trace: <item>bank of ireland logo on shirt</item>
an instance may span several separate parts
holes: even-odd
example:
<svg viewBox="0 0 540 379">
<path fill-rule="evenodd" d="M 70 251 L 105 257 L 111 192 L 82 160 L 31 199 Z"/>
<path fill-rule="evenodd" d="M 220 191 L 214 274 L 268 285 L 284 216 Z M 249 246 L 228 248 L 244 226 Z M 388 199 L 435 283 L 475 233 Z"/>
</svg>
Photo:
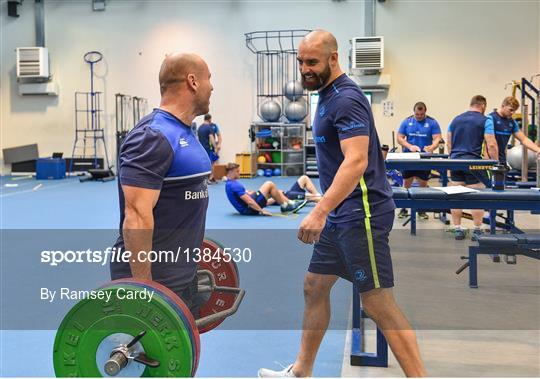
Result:
<svg viewBox="0 0 540 379">
<path fill-rule="evenodd" d="M 364 123 L 355 121 L 351 121 L 347 126 L 341 129 L 343 131 L 351 130 L 354 129 L 365 128 L 366 126 Z"/>
<path fill-rule="evenodd" d="M 180 138 L 179 143 L 180 147 L 185 147 L 189 146 L 189 145 L 186 139 L 184 138 Z"/>
<path fill-rule="evenodd" d="M 318 105 L 319 116 L 322 117 L 324 116 L 326 112 L 326 108 L 325 105 L 320 105 L 319 107 Z"/>
<path fill-rule="evenodd" d="M 208 198 L 208 190 L 206 187 L 205 189 L 198 191 L 188 191 L 190 190 L 185 191 L 185 200 L 199 200 Z"/>
</svg>

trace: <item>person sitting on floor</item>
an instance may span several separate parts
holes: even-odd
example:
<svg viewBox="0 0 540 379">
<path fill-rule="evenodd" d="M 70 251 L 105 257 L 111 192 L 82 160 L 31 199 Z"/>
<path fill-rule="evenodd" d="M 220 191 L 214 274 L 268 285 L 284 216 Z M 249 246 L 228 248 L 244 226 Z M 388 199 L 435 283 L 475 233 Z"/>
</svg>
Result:
<svg viewBox="0 0 540 379">
<path fill-rule="evenodd" d="M 312 181 L 307 176 L 303 176 L 298 179 L 289 190 L 285 192 L 281 190 L 271 181 L 267 181 L 260 187 L 258 191 L 247 190 L 238 180 L 240 177 L 239 165 L 235 163 L 230 163 L 226 165 L 227 179 L 225 190 L 228 198 L 233 207 L 241 214 L 246 215 L 261 215 L 270 216 L 273 214 L 264 209 L 267 206 L 276 203 L 281 205 L 281 212 L 286 214 L 291 213 L 295 213 L 305 206 L 308 201 L 318 201 L 321 197 Z"/>
</svg>

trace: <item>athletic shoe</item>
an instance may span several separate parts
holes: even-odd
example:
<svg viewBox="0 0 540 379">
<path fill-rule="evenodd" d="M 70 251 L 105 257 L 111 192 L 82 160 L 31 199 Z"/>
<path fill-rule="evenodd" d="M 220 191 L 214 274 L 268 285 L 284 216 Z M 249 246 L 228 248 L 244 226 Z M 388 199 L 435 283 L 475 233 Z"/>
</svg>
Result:
<svg viewBox="0 0 540 379">
<path fill-rule="evenodd" d="M 477 241 L 479 236 L 483 235 L 483 231 L 480 229 L 474 229 L 471 236 L 471 240 L 473 241 Z"/>
<path fill-rule="evenodd" d="M 401 219 L 409 216 L 408 211 L 407 209 L 403 208 L 402 208 L 399 213 L 398 216 L 399 219 Z"/>
<path fill-rule="evenodd" d="M 299 203 L 297 207 L 293 210 L 293 213 L 298 213 L 308 202 L 308 200 L 306 199 L 296 201 Z"/>
<path fill-rule="evenodd" d="M 263 368 L 258 370 L 258 377 L 272 377 L 277 378 L 292 377 L 296 377 L 293 372 L 292 369 L 293 365 L 292 364 L 280 371 L 276 371 L 268 369 Z"/>
<path fill-rule="evenodd" d="M 504 259 L 507 264 L 515 264 L 517 263 L 517 259 L 516 255 L 506 255 L 505 254 Z"/>
<path fill-rule="evenodd" d="M 465 238 L 465 231 L 463 229 L 459 228 L 458 228 L 454 230 L 454 234 L 455 240 L 464 240 Z"/>
<path fill-rule="evenodd" d="M 418 212 L 417 214 L 420 219 L 427 220 L 429 219 L 429 216 L 424 212 Z"/>
<path fill-rule="evenodd" d="M 292 213 L 296 213 L 301 209 L 307 204 L 307 200 L 305 199 L 303 200 L 298 200 L 290 201 L 286 203 L 281 205 L 281 213 L 286 214 Z"/>
</svg>

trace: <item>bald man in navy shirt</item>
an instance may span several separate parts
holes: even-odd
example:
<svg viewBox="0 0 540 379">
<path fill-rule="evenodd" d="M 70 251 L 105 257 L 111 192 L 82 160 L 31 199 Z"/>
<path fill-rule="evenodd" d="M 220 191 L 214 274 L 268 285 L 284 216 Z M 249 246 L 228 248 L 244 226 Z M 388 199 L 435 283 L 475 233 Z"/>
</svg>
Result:
<svg viewBox="0 0 540 379">
<path fill-rule="evenodd" d="M 407 376 L 421 376 L 425 374 L 414 331 L 397 305 L 392 293 L 394 283 L 388 238 L 393 225 L 395 205 L 392 199 L 392 190 L 386 179 L 385 165 L 369 102 L 358 86 L 339 67 L 337 41 L 330 32 L 317 30 L 306 35 L 300 43 L 297 57 L 303 85 L 306 90 L 320 92 L 313 128 L 320 182 L 324 194 L 321 200 L 301 223 L 298 236 L 302 242 L 315 245 L 304 283 L 305 306 L 300 350 L 294 362 L 282 371 L 259 369 L 259 377 L 311 377 L 316 355 L 330 319 L 330 290 L 340 277 L 355 284 L 360 293 L 364 309 L 383 332 L 399 363 Z"/>
<path fill-rule="evenodd" d="M 193 299 L 197 291 L 197 265 L 191 255 L 196 248 L 200 248 L 204 237 L 206 213 L 208 205 L 207 179 L 211 169 L 210 161 L 206 152 L 190 129 L 193 119 L 208 112 L 210 95 L 213 89 L 210 79 L 209 68 L 201 57 L 191 54 L 173 54 L 166 57 L 162 64 L 159 76 L 161 99 L 160 107 L 142 119 L 128 135 L 121 147 L 119 157 L 120 235 L 115 245 L 118 250 L 132 252 L 132 259 L 127 262 L 110 262 L 111 279 L 131 278 L 156 281 L 170 288 L 187 303 L 193 313 L 197 312 Z M 170 251 L 177 252 L 179 248 L 186 254 L 175 261 L 150 262 L 139 252 L 160 251 Z"/>
</svg>

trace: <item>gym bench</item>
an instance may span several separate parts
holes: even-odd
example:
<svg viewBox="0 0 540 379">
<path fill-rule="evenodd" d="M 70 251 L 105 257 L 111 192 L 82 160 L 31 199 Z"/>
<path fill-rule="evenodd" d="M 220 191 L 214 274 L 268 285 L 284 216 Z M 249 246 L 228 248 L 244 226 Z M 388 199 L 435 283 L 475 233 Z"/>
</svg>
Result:
<svg viewBox="0 0 540 379">
<path fill-rule="evenodd" d="M 461 257 L 469 260 L 457 270 L 456 274 L 461 273 L 464 269 L 469 268 L 469 288 L 478 288 L 478 282 L 477 273 L 478 269 L 477 258 L 478 254 L 502 254 L 506 256 L 506 263 L 515 264 L 517 255 L 521 255 L 536 259 L 540 259 L 540 234 L 500 234 L 498 235 L 483 235 L 478 238 L 478 245 L 469 246 L 469 253 L 468 257 Z"/>
<path fill-rule="evenodd" d="M 505 228 L 514 233 L 522 232 L 515 226 L 513 212 L 516 210 L 523 210 L 530 211 L 534 214 L 540 213 L 540 191 L 536 189 L 508 189 L 504 191 L 496 191 L 489 189 L 483 189 L 476 192 L 449 195 L 442 191 L 432 188 L 412 188 L 408 189 L 393 187 L 393 198 L 395 203 L 398 208 L 406 208 L 411 209 L 411 234 L 416 235 L 416 212 L 422 210 L 424 211 L 447 212 L 451 209 L 482 209 L 490 211 L 490 228 L 491 234 L 495 234 L 497 210 L 507 210 L 507 215 L 505 222 Z"/>
</svg>

